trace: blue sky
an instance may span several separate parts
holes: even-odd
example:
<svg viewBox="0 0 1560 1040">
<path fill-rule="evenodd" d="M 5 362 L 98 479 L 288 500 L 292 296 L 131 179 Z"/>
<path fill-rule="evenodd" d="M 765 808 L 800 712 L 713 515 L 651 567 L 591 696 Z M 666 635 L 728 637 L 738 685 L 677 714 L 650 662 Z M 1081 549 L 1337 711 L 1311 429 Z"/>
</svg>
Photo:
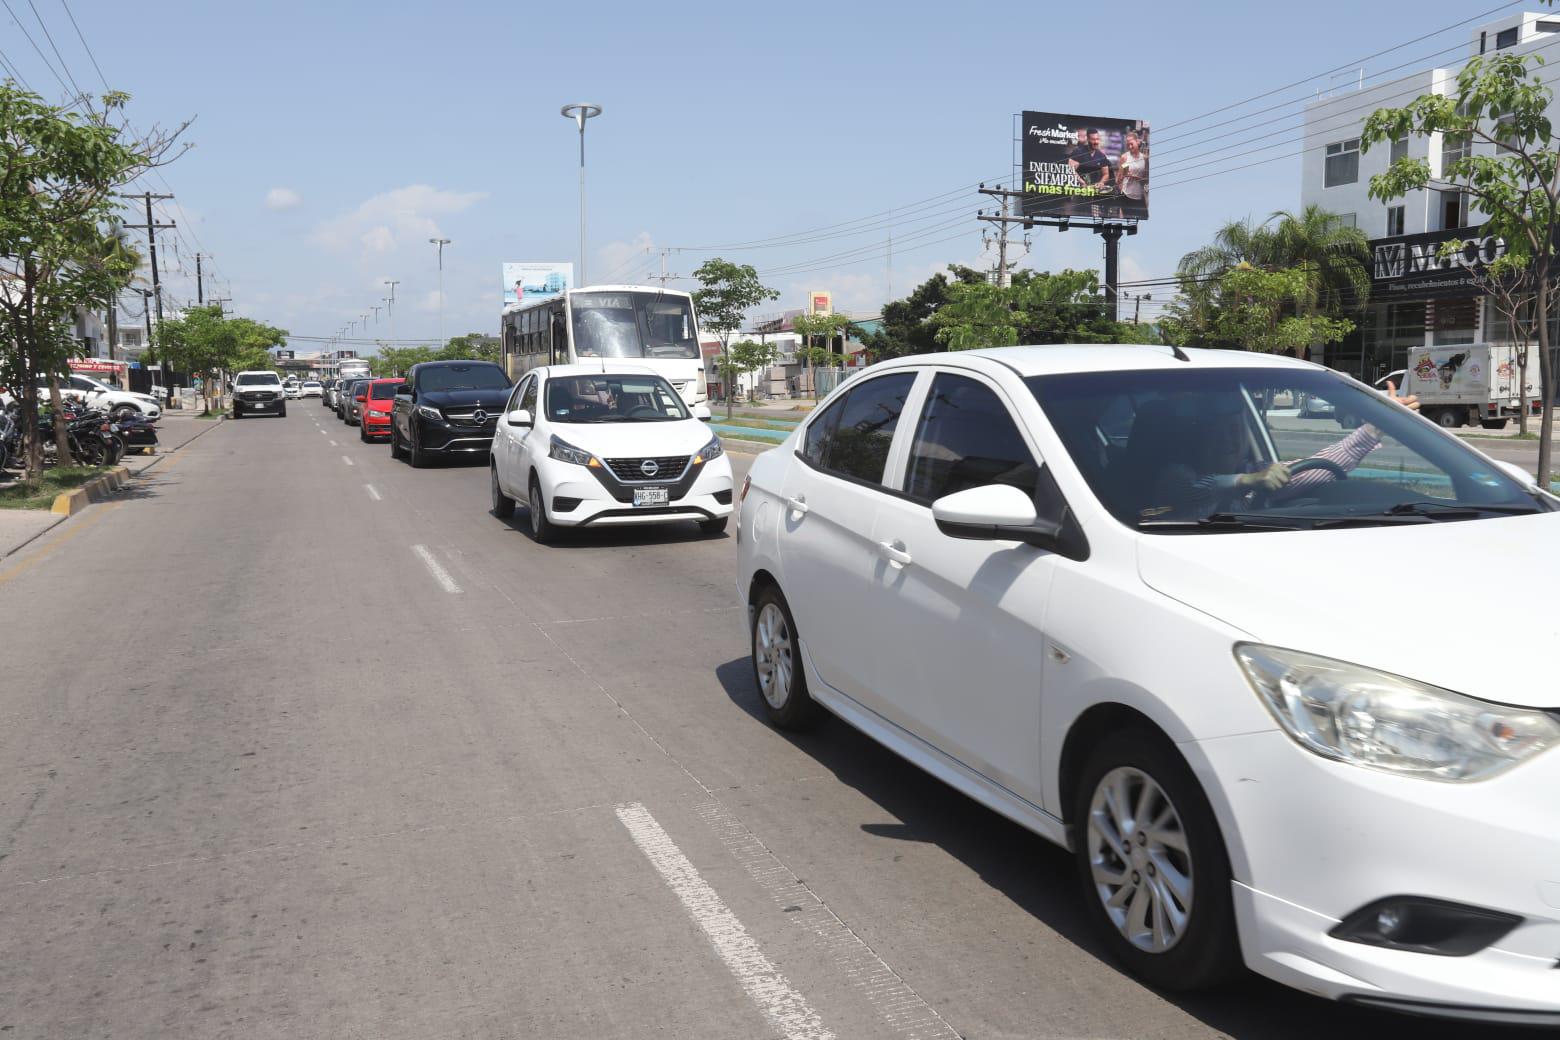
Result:
<svg viewBox="0 0 1560 1040">
<path fill-rule="evenodd" d="M 160 176 L 179 198 L 158 211 L 182 226 L 164 241 L 172 295 L 193 298 L 193 249 L 208 251 L 235 309 L 305 336 L 328 336 L 381 301 L 384 278 L 399 279 L 395 336 L 436 338 L 440 321 L 433 234 L 454 240 L 445 253 L 445 330 L 496 331 L 502 260 L 574 260 L 578 251 L 577 132 L 558 107 L 582 99 L 606 108 L 588 128 L 589 278 L 641 281 L 670 247 L 669 270 L 687 276 L 710 252 L 678 247 L 751 242 L 848 221 L 942 194 L 938 201 L 864 233 L 768 248 L 718 250 L 726 258 L 754 264 L 783 295 L 775 307 L 800 306 L 808 289 L 832 289 L 842 310 L 873 312 L 887 292 L 886 236 L 895 236 L 891 283 L 896 297 L 947 263 L 990 264 L 971 213 L 980 200 L 954 189 L 1011 174 L 1012 113 L 1024 108 L 1148 119 L 1154 127 L 1153 218 L 1123 246 L 1124 278 L 1164 275 L 1226 219 L 1298 206 L 1298 158 L 1237 170 L 1243 163 L 1298 151 L 1298 101 L 1332 85 L 1326 76 L 1190 126 L 1186 119 L 1348 63 L 1496 7 L 1496 2 L 1250 4 L 1119 2 L 1101 7 L 924 3 L 642 4 L 268 2 L 251 4 L 67 2 L 109 83 L 134 95 L 130 116 L 139 127 L 197 118 L 185 136 L 195 146 Z M 17 20 L 0 8 L 0 51 L 34 88 L 58 97 L 60 86 L 20 31 L 24 28 L 58 67 L 27 0 L 7 0 Z M 86 91 L 103 89 L 60 0 L 32 0 L 75 79 Z M 1036 230 L 1025 267 L 1099 266 L 1098 238 Z M 1365 62 L 1366 74 L 1466 42 L 1477 22 Z M 1198 128 L 1284 101 L 1289 107 L 1206 133 Z M 1215 161 L 1178 186 L 1172 164 Z M 384 312 L 368 335 L 391 334 Z"/>
</svg>

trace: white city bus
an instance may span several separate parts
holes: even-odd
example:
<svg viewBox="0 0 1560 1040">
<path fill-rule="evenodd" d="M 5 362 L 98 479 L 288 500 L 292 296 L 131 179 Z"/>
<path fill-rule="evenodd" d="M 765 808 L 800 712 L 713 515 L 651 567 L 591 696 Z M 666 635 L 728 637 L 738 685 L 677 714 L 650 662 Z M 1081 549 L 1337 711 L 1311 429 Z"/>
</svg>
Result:
<svg viewBox="0 0 1560 1040">
<path fill-rule="evenodd" d="M 657 372 L 669 381 L 689 405 L 707 402 L 708 394 L 696 317 L 689 292 L 652 286 L 606 285 L 578 288 L 536 303 L 508 305 L 503 315 L 501 332 L 506 371 L 513 382 L 532 367 L 550 364 L 588 364 L 597 360 L 627 359 Z"/>
</svg>

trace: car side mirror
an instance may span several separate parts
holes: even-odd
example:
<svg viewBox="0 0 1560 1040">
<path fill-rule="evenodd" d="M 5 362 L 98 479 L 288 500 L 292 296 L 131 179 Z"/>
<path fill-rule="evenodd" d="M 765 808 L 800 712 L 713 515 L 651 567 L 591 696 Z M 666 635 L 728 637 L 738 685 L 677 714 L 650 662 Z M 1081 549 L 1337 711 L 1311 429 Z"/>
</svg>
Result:
<svg viewBox="0 0 1560 1040">
<path fill-rule="evenodd" d="M 530 410 L 519 408 L 508 413 L 505 418 L 506 424 L 512 427 L 518 427 L 529 428 L 534 426 L 534 420 Z"/>
<path fill-rule="evenodd" d="M 712 414 L 708 406 L 704 404 L 695 404 L 692 409 L 692 414 L 694 418 L 708 423 L 712 418 Z"/>
<path fill-rule="evenodd" d="M 1040 519 L 1029 495 L 1009 485 L 987 485 L 947 495 L 932 503 L 933 518 L 941 532 L 951 537 L 972 540 L 1015 540 L 1053 550 L 1062 531 L 1061 524 Z"/>
<path fill-rule="evenodd" d="M 354 399 L 359 402 L 363 402 L 367 399 L 365 394 L 357 394 Z"/>
</svg>

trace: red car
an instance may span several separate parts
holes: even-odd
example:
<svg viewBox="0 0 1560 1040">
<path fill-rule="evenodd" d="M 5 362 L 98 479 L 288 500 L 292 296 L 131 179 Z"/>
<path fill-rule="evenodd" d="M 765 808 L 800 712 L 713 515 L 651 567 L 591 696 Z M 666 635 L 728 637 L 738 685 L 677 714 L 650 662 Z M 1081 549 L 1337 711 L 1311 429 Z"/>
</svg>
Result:
<svg viewBox="0 0 1560 1040">
<path fill-rule="evenodd" d="M 361 440 L 367 442 L 380 438 L 388 438 L 390 434 L 391 410 L 397 387 L 404 383 L 400 377 L 375 379 L 368 382 L 356 398 L 361 412 L 359 427 Z"/>
</svg>

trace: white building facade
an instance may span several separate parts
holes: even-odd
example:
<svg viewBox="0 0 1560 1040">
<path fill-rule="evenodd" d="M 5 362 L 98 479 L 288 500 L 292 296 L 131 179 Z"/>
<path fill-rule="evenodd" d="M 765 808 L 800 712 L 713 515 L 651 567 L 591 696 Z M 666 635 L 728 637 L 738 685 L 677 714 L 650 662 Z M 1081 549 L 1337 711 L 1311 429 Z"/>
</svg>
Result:
<svg viewBox="0 0 1560 1040">
<path fill-rule="evenodd" d="M 1360 136 L 1366 119 L 1379 108 L 1405 106 L 1424 93 L 1454 94 L 1461 64 L 1427 69 L 1391 81 L 1320 98 L 1305 108 L 1301 206 L 1318 205 L 1363 231 L 1371 243 L 1372 298 L 1359 328 L 1343 342 L 1328 348 L 1323 361 L 1369 382 L 1403 366 L 1410 348 L 1504 340 L 1504 323 L 1482 297 L 1470 273 L 1504 251 L 1504 244 L 1481 233 L 1482 216 L 1466 195 L 1450 183 L 1433 181 L 1431 187 L 1387 202 L 1369 197 L 1370 180 L 1401 156 L 1428 159 L 1432 178 L 1439 178 L 1447 165 L 1465 154 L 1492 151 L 1457 135 L 1414 136 L 1361 151 Z M 1540 55 L 1553 66 L 1560 58 L 1560 10 L 1515 13 L 1482 26 L 1473 33 L 1468 56 L 1503 53 Z M 1466 243 L 1461 255 L 1452 261 L 1439 256 L 1442 244 L 1453 239 Z M 1550 116 L 1560 125 L 1560 102 L 1551 104 Z M 1532 73 L 1542 81 L 1551 77 L 1542 65 Z"/>
</svg>

